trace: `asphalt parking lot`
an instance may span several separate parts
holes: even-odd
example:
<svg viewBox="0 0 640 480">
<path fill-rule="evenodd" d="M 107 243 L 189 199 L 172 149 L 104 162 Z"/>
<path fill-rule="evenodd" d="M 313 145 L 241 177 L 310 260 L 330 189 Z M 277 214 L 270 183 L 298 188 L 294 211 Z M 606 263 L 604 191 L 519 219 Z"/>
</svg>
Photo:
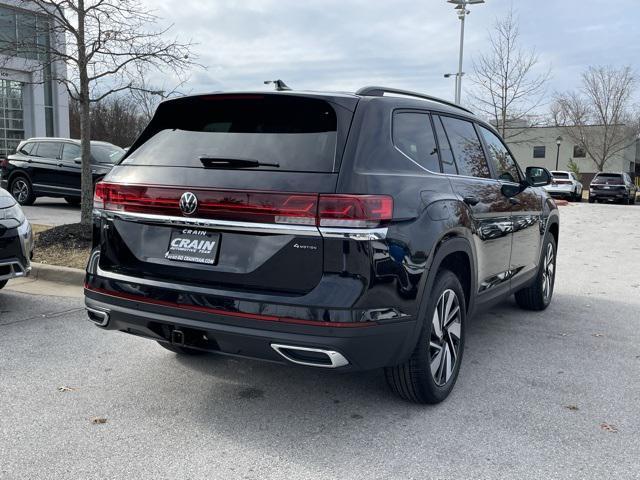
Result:
<svg viewBox="0 0 640 480">
<path fill-rule="evenodd" d="M 213 356 L 182 359 L 149 341 L 113 332 L 103 332 L 85 320 L 81 299 L 19 293 L 6 289 L 0 292 L 0 479 L 205 478 L 380 479 L 561 478 L 637 478 L 640 473 L 640 206 L 582 204 L 561 207 L 561 229 L 554 302 L 545 313 L 521 312 L 511 300 L 473 319 L 469 326 L 466 351 L 458 384 L 449 399 L 437 406 L 416 406 L 399 400 L 387 390 L 380 372 L 340 374 Z M 93 417 L 105 418 L 107 423 L 93 424 Z"/>
<path fill-rule="evenodd" d="M 39 197 L 32 206 L 23 207 L 25 214 L 32 224 L 55 226 L 67 224 L 76 223 L 80 221 L 80 207 L 69 205 L 64 199 L 45 197 Z"/>
</svg>

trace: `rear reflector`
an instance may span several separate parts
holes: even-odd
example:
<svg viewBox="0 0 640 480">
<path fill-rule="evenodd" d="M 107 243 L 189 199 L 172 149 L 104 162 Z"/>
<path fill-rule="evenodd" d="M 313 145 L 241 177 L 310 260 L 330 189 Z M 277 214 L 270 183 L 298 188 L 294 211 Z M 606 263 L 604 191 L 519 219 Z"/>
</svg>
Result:
<svg viewBox="0 0 640 480">
<path fill-rule="evenodd" d="M 134 185 L 99 182 L 96 186 L 94 198 L 94 208 L 109 211 L 175 216 L 186 216 L 180 207 L 180 199 L 185 192 L 194 193 L 197 199 L 197 207 L 188 216 L 235 221 L 321 226 L 354 227 L 376 227 L 392 219 L 393 211 L 393 197 L 382 195 L 348 195 L 262 192 L 223 190 L 190 189 L 149 185 Z"/>
</svg>

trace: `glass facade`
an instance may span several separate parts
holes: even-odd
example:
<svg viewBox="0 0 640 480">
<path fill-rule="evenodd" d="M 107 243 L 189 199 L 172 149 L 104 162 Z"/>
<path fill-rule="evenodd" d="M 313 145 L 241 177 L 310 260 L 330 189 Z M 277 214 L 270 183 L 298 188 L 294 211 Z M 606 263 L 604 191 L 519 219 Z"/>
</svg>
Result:
<svg viewBox="0 0 640 480">
<path fill-rule="evenodd" d="M 35 13 L 15 9 L 4 6 L 0 6 L 0 53 L 12 55 L 17 55 L 24 58 L 43 60 L 47 54 L 47 47 L 49 43 L 49 29 L 48 20 L 43 16 Z"/>
<path fill-rule="evenodd" d="M 23 101 L 24 91 L 24 84 L 20 82 L 7 80 L 0 80 L 0 154 L 3 155 L 14 153 L 19 142 L 24 139 L 25 134 L 24 127 Z"/>
<path fill-rule="evenodd" d="M 42 62 L 43 85 L 44 89 L 44 109 L 45 131 L 47 136 L 55 136 L 54 94 L 51 66 L 48 61 L 50 57 L 50 27 L 49 20 L 46 16 L 32 12 L 0 5 L 0 55 L 15 56 Z M 23 106 L 24 84 L 9 80 L 0 80 L 0 153 L 6 153 L 16 147 L 17 141 L 23 139 L 25 134 Z M 34 108 L 42 108 L 42 105 L 34 105 Z"/>
</svg>

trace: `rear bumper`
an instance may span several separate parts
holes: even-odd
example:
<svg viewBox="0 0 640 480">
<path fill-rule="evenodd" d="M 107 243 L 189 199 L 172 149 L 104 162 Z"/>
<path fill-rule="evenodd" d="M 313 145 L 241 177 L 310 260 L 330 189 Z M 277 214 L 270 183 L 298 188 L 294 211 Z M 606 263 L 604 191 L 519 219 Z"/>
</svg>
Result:
<svg viewBox="0 0 640 480">
<path fill-rule="evenodd" d="M 121 331 L 161 342 L 223 354 L 288 364 L 303 364 L 345 371 L 374 369 L 399 363 L 407 359 L 415 346 L 415 321 L 410 317 L 390 323 L 375 323 L 349 327 L 319 326 L 307 324 L 291 324 L 245 317 L 237 315 L 216 314 L 200 310 L 188 310 L 125 299 L 85 289 L 85 303 L 91 314 L 90 318 L 103 329 Z M 336 353 L 347 362 L 339 361 L 332 365 L 322 355 L 309 359 L 304 349 L 310 349 L 312 356 L 316 350 Z M 301 356 L 293 355 L 287 359 L 287 351 L 279 347 L 283 346 L 302 347 Z M 279 348 L 285 355 L 278 353 Z"/>
<path fill-rule="evenodd" d="M 612 199 L 610 200 L 619 199 L 626 199 L 629 195 L 626 190 L 594 190 L 596 191 L 591 190 L 589 194 L 590 198 L 605 199 Z"/>
</svg>

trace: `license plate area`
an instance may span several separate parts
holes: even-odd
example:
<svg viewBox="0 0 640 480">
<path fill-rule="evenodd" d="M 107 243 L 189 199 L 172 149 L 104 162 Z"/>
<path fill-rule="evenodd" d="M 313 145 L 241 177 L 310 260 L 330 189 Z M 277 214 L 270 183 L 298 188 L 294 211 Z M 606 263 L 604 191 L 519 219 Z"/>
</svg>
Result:
<svg viewBox="0 0 640 480">
<path fill-rule="evenodd" d="M 174 228 L 171 233 L 170 239 L 165 256 L 166 259 L 178 262 L 195 263 L 209 265 L 214 265 L 217 263 L 221 237 L 220 233 L 200 229 L 182 228 Z"/>
</svg>

